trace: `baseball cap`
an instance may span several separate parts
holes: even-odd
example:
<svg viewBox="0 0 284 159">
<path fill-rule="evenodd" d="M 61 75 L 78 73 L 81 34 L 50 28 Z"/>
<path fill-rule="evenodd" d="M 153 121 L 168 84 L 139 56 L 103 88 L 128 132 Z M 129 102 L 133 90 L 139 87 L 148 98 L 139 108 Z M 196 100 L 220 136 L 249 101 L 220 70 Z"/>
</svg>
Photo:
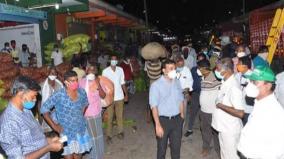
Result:
<svg viewBox="0 0 284 159">
<path fill-rule="evenodd" d="M 253 70 L 249 75 L 245 75 L 245 77 L 251 80 L 258 81 L 262 81 L 275 82 L 276 78 L 275 79 L 275 75 L 272 70 L 268 67 L 260 66 L 258 66 L 253 69 Z"/>
</svg>

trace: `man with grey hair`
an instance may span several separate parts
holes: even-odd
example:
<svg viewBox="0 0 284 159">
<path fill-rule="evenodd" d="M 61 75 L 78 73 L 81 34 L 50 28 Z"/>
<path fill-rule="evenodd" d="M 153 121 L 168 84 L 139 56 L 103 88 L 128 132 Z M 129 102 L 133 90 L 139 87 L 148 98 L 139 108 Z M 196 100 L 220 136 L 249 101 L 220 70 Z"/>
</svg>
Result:
<svg viewBox="0 0 284 159">
<path fill-rule="evenodd" d="M 35 119 L 31 111 L 31 109 L 35 106 L 37 94 L 41 87 L 33 80 L 27 77 L 23 76 L 19 76 L 14 82 L 11 91 L 13 96 L 4 112 L 1 114 L 0 121 L 0 144 L 3 149 L 8 157 L 12 159 L 24 158 L 35 159 L 50 159 L 49 151 L 53 151 L 57 152 L 61 150 L 63 146 L 58 137 L 46 139 L 40 125 Z"/>
<path fill-rule="evenodd" d="M 219 139 L 221 152 L 221 159 L 239 159 L 237 152 L 237 145 L 239 141 L 240 133 L 243 126 L 241 120 L 244 115 L 244 106 L 245 104 L 239 82 L 235 78 L 234 74 L 233 61 L 229 58 L 224 58 L 217 62 L 215 73 L 216 77 L 222 80 L 223 82 L 217 96 L 216 103 L 216 108 L 213 113 L 212 120 L 212 127 L 218 131 L 219 135 L 218 134 Z"/>
</svg>

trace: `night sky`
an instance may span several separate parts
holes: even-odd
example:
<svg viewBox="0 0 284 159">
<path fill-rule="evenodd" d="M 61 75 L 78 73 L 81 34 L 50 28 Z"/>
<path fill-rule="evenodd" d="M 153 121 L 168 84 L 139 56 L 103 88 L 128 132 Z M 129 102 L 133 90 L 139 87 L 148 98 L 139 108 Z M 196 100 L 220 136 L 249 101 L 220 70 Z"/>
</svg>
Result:
<svg viewBox="0 0 284 159">
<path fill-rule="evenodd" d="M 242 6 L 243 0 L 146 0 L 148 9 L 149 20 L 152 25 L 157 26 L 161 30 L 166 31 L 170 31 L 174 34 L 178 35 L 191 33 L 195 29 L 203 28 L 206 26 L 211 26 L 217 23 L 223 22 L 230 19 L 235 16 L 239 16 L 242 15 Z M 106 2 L 115 5 L 119 4 L 123 6 L 125 11 L 131 14 L 140 18 L 144 19 L 145 17 L 143 13 L 144 8 L 143 5 L 143 0 L 103 0 Z M 245 0 L 246 12 L 266 5 L 278 1 L 276 0 Z"/>
</svg>

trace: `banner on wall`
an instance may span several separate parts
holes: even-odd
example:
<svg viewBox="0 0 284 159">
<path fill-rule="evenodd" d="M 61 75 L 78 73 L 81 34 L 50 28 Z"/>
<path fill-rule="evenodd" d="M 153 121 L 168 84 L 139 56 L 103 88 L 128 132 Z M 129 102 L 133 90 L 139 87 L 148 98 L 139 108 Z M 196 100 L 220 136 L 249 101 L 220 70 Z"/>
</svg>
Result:
<svg viewBox="0 0 284 159">
<path fill-rule="evenodd" d="M 0 29 L 0 47 L 4 47 L 4 43 L 6 42 L 10 42 L 11 40 L 15 40 L 16 42 L 16 46 L 21 49 L 22 45 L 23 44 L 27 44 L 28 47 L 30 51 L 31 52 L 35 53 L 37 57 L 37 67 L 41 67 L 42 65 L 42 58 L 41 49 L 40 36 L 39 25 L 37 24 L 28 24 L 26 25 L 20 25 L 11 27 L 1 28 Z"/>
</svg>

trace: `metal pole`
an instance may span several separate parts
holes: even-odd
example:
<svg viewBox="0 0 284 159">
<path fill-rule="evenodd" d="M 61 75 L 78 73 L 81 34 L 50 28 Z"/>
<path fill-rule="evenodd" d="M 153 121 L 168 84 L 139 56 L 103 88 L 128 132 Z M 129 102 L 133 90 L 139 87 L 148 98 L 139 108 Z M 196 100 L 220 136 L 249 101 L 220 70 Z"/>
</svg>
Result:
<svg viewBox="0 0 284 159">
<path fill-rule="evenodd" d="M 148 15 L 147 4 L 146 0 L 144 0 L 144 9 L 145 19 L 146 29 L 147 27 L 146 38 L 147 42 L 151 41 L 150 40 L 149 34 L 149 30 L 148 26 L 149 28 L 148 19 Z"/>
</svg>

